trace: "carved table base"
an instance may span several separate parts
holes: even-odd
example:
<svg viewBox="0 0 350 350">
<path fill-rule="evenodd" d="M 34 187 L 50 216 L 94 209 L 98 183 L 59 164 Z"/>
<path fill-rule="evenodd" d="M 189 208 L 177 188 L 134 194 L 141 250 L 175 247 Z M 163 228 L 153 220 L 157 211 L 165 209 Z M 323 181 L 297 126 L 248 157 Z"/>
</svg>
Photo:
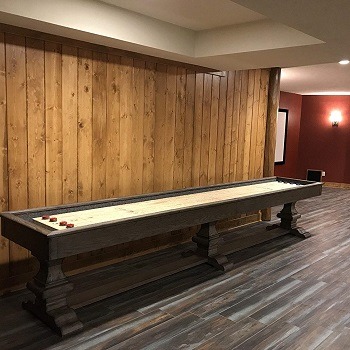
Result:
<svg viewBox="0 0 350 350">
<path fill-rule="evenodd" d="M 70 334 L 82 329 L 83 325 L 79 320 L 74 310 L 67 305 L 67 296 L 69 292 L 73 290 L 73 284 L 69 282 L 62 270 L 62 259 L 57 259 L 59 260 L 48 261 L 39 260 L 40 264 L 40 268 L 38 273 L 31 282 L 27 283 L 27 288 L 35 294 L 35 302 L 27 301 L 22 304 L 23 308 L 29 311 L 40 319 L 61 336 Z"/>
<path fill-rule="evenodd" d="M 310 233 L 301 227 L 297 226 L 297 221 L 301 216 L 297 211 L 295 205 L 295 203 L 286 203 L 288 204 L 284 204 L 284 206 L 282 210 L 277 215 L 277 217 L 281 219 L 281 221 L 280 225 L 276 225 L 268 226 L 267 228 L 268 230 L 272 229 L 276 227 L 280 227 L 285 229 L 289 231 L 289 233 L 301 238 L 307 238 L 311 236 Z"/>
<path fill-rule="evenodd" d="M 215 222 L 207 223 L 202 225 L 197 235 L 192 238 L 193 242 L 197 243 L 197 248 L 194 253 L 208 258 L 207 262 L 218 270 L 227 271 L 231 270 L 233 268 L 233 264 L 229 262 L 226 256 L 218 253 L 219 243 L 221 239 L 217 231 L 215 226 Z"/>
</svg>

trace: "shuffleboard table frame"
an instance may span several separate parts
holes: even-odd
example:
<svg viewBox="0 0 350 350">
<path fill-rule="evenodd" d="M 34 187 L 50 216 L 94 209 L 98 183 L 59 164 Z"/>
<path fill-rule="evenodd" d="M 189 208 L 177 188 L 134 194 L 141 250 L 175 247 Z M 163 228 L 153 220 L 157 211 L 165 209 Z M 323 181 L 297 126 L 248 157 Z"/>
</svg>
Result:
<svg viewBox="0 0 350 350">
<path fill-rule="evenodd" d="M 23 306 L 47 324 L 55 331 L 62 336 L 78 331 L 83 327 L 74 310 L 68 306 L 67 296 L 73 289 L 73 285 L 62 272 L 62 262 L 65 257 L 140 239 L 153 236 L 162 233 L 197 225 L 201 225 L 199 232 L 192 239 L 197 245 L 196 254 L 206 257 L 208 263 L 218 269 L 225 271 L 229 270 L 233 267 L 225 255 L 219 254 L 220 237 L 215 227 L 216 222 L 236 214 L 241 214 L 278 205 L 284 205 L 278 216 L 281 220 L 280 226 L 293 234 L 306 239 L 310 234 L 303 229 L 297 226 L 297 220 L 300 216 L 295 207 L 295 203 L 300 200 L 320 195 L 322 191 L 322 183 L 275 177 L 178 190 L 120 198 L 42 208 L 5 212 L 1 213 L 1 226 L 3 236 L 31 251 L 34 256 L 39 260 L 40 266 L 38 274 L 27 284 L 27 288 L 33 292 L 36 297 L 35 302 L 25 302 Z M 142 215 L 128 219 L 117 220 L 58 231 L 34 221 L 32 218 L 46 214 L 89 209 L 104 206 L 123 204 L 177 196 L 188 194 L 263 183 L 272 181 L 283 182 L 299 185 L 291 188 L 254 195 L 250 195 L 173 211 Z"/>
</svg>

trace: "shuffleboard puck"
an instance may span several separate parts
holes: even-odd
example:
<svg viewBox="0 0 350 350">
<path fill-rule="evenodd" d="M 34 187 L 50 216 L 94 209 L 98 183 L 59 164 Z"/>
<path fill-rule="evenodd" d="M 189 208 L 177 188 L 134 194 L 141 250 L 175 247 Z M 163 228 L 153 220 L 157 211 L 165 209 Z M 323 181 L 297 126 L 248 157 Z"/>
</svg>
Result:
<svg viewBox="0 0 350 350">
<path fill-rule="evenodd" d="M 49 221 L 52 222 L 56 222 L 57 220 L 57 218 L 55 217 L 50 217 Z"/>
<path fill-rule="evenodd" d="M 50 219 L 50 216 L 48 215 L 43 215 L 42 218 L 42 220 L 46 220 Z"/>
<path fill-rule="evenodd" d="M 66 228 L 73 228 L 74 226 L 74 224 L 72 223 L 68 223 L 66 226 Z"/>
<path fill-rule="evenodd" d="M 67 221 L 62 221 L 58 224 L 61 226 L 66 226 L 67 225 Z"/>
</svg>

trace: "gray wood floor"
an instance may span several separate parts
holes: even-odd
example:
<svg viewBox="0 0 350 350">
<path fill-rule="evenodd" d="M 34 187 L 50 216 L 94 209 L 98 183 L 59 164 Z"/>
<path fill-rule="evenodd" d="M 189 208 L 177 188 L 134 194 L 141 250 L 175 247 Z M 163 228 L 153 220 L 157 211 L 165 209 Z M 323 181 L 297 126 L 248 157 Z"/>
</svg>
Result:
<svg viewBox="0 0 350 350">
<path fill-rule="evenodd" d="M 83 332 L 62 340 L 29 314 L 21 309 L 20 302 L 28 297 L 28 293 L 24 291 L 0 298 L 0 349 L 163 349 L 246 349 L 350 349 L 350 228 L 350 190 L 325 188 L 322 196 L 300 202 L 297 208 L 303 216 L 299 223 L 313 234 L 307 241 L 288 235 L 230 255 L 229 259 L 237 265 L 234 271 L 223 274 L 204 264 L 148 284 L 77 310 L 79 316 L 86 326 Z M 120 265 L 118 278 L 123 279 L 132 264 L 149 264 L 154 267 L 160 261 L 169 261 L 176 250 L 170 249 Z"/>
</svg>

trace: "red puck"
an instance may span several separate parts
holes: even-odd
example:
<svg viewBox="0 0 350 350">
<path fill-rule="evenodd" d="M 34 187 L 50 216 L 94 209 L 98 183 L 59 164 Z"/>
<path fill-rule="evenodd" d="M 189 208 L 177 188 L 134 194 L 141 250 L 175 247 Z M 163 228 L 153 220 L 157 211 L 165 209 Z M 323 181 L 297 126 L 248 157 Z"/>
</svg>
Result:
<svg viewBox="0 0 350 350">
<path fill-rule="evenodd" d="M 61 226 L 66 226 L 67 225 L 67 221 L 62 221 L 58 224 Z"/>
<path fill-rule="evenodd" d="M 57 218 L 56 217 L 52 217 L 48 220 L 51 222 L 56 222 L 57 220 Z"/>
<path fill-rule="evenodd" d="M 66 226 L 66 228 L 73 228 L 74 226 L 74 224 L 72 223 L 68 223 Z"/>
<path fill-rule="evenodd" d="M 42 220 L 47 220 L 51 217 L 48 215 L 43 215 L 42 218 Z"/>
</svg>

